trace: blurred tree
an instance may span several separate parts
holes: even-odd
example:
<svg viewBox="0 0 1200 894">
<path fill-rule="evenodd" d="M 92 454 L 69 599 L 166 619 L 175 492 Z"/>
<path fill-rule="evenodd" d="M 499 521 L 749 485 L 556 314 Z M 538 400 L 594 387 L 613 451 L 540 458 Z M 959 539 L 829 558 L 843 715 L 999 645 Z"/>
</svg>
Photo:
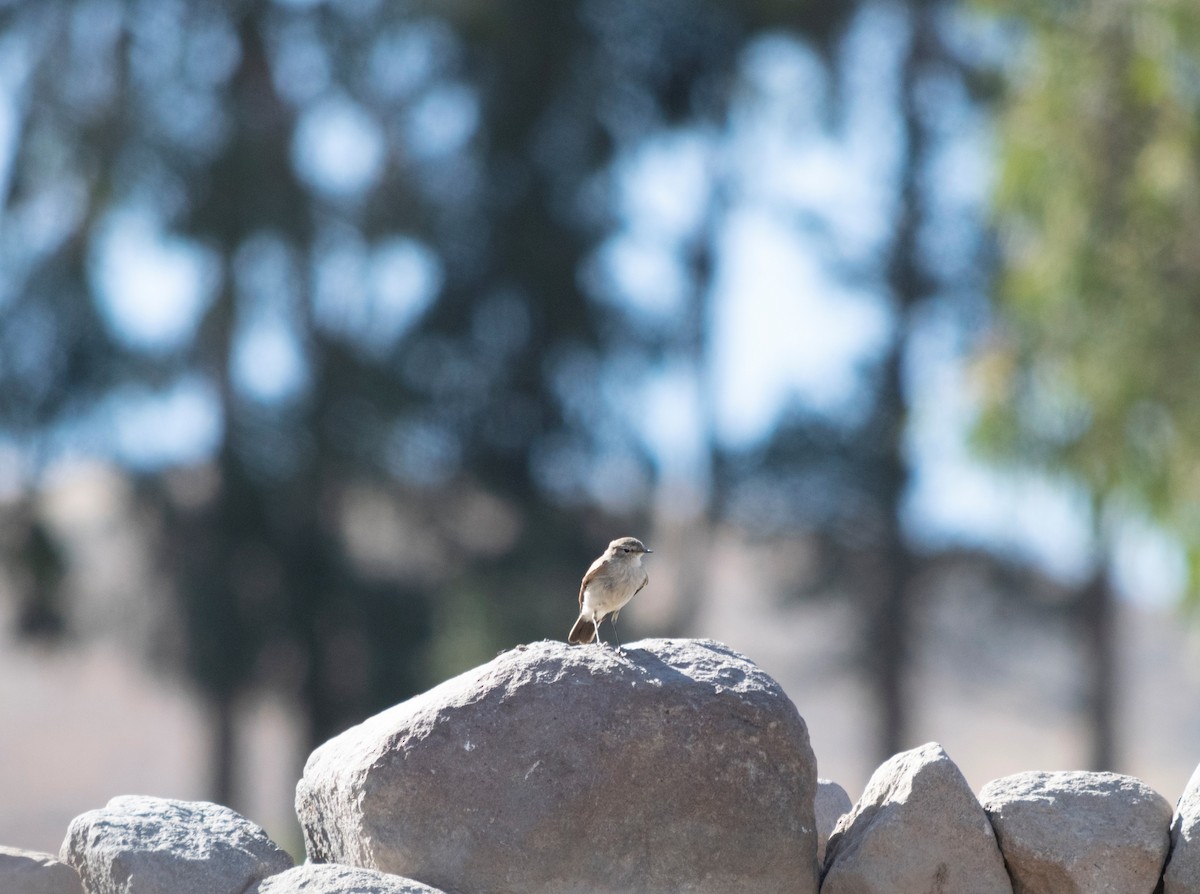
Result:
<svg viewBox="0 0 1200 894">
<path fill-rule="evenodd" d="M 879 753 L 885 757 L 906 748 L 910 699 L 906 690 L 912 636 L 915 559 L 905 532 L 903 509 L 911 475 L 904 445 L 911 400 L 905 380 L 906 362 L 917 309 L 933 291 L 933 277 L 919 251 L 919 237 L 927 222 L 927 184 L 932 125 L 920 107 L 920 90 L 933 65 L 946 59 L 936 32 L 935 5 L 919 1 L 909 4 L 907 45 L 901 61 L 897 100 L 900 122 L 900 163 L 897 178 L 897 200 L 891 242 L 881 260 L 893 316 L 892 332 L 878 370 L 874 401 L 868 420 L 866 443 L 873 445 L 874 486 L 868 489 L 877 504 L 874 531 L 878 541 L 876 573 L 864 590 L 867 600 L 866 668 L 880 709 Z"/>
<path fill-rule="evenodd" d="M 875 751 L 882 759 L 914 744 L 909 737 L 913 701 L 910 690 L 916 624 L 926 573 L 945 556 L 916 548 L 906 508 L 912 479 L 910 436 L 914 355 L 926 321 L 942 316 L 964 330 L 978 317 L 986 243 L 983 228 L 960 218 L 945 194 L 956 185 L 940 168 L 988 85 L 968 43 L 952 41 L 957 4 L 910 0 L 874 26 L 888 31 L 889 50 L 896 58 L 879 61 L 888 71 L 887 118 L 871 125 L 896 132 L 894 158 L 882 185 L 883 236 L 864 250 L 847 253 L 833 221 L 808 221 L 824 235 L 830 271 L 848 286 L 878 295 L 886 310 L 886 335 L 879 350 L 865 363 L 853 408 L 834 419 L 798 407 L 765 443 L 727 462 L 732 493 L 761 494 L 766 480 L 790 503 L 777 523 L 799 529 L 818 544 L 820 570 L 804 586 L 806 596 L 825 594 L 848 600 L 856 609 L 859 625 L 858 660 L 871 694 L 876 721 Z M 838 70 L 844 80 L 857 74 L 851 63 Z M 745 523 L 748 513 L 735 510 Z"/>
<path fill-rule="evenodd" d="M 499 645 L 532 635 L 561 635 L 571 588 L 602 535 L 592 516 L 643 513 L 651 462 L 630 421 L 637 390 L 621 380 L 631 357 L 653 358 L 663 341 L 632 339 L 637 322 L 621 304 L 583 298 L 580 273 L 613 222 L 605 194 L 614 157 L 667 128 L 722 120 L 730 71 L 750 35 L 772 27 L 802 27 L 828 54 L 852 7 L 846 4 L 565 2 L 423 4 L 53 0 L 7 6 L 1 13 L 13 96 L 14 157 L 1 176 L 4 277 L 0 290 L 0 428 L 28 461 L 27 488 L 54 457 L 82 447 L 128 466 L 170 590 L 168 624 L 149 651 L 187 674 L 213 709 L 213 798 L 236 802 L 235 716 L 239 697 L 266 685 L 297 699 L 314 743 L 424 684 L 445 641 L 473 651 L 450 658 L 461 666 Z M 121 410 L 156 411 L 183 406 L 200 432 L 173 455 L 155 442 L 176 436 L 159 424 L 131 435 L 120 429 Z M 697 263 L 693 294 L 703 302 L 710 264 Z M 701 351 L 697 312 L 689 344 Z"/>
<path fill-rule="evenodd" d="M 1113 601 L 1109 564 L 1120 520 L 1147 516 L 1177 536 L 1189 555 L 1190 593 L 1200 593 L 1200 478 L 1194 445 L 1200 440 L 1200 370 L 1192 358 L 1200 329 L 1200 150 L 1200 8 L 1188 0 L 1144 4 L 1113 0 L 1086 5 L 996 0 L 985 7 L 1020 24 L 1022 35 L 1000 111 L 1001 171 L 994 198 L 1005 259 L 999 287 L 999 323 L 978 364 L 988 409 L 978 429 L 980 441 L 997 456 L 1040 467 L 1082 485 L 1091 500 L 1095 547 L 1094 572 L 1078 599 L 1094 668 L 1088 701 L 1096 734 L 1092 762 L 1106 768 L 1115 763 Z"/>
</svg>

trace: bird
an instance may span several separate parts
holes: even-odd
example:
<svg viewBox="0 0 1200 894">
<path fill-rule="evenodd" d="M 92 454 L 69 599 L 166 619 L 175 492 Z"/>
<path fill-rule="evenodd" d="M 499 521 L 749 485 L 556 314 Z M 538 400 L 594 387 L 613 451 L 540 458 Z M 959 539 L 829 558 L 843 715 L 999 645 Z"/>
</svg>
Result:
<svg viewBox="0 0 1200 894">
<path fill-rule="evenodd" d="M 610 617 L 616 639 L 615 623 L 620 611 L 648 583 L 648 574 L 642 566 L 643 557 L 653 552 L 635 537 L 623 537 L 611 541 L 603 554 L 592 563 L 582 580 L 579 592 L 580 613 L 568 636 L 568 642 L 572 644 L 586 644 L 596 640 L 600 625 L 606 617 Z M 617 638 L 617 649 L 622 648 Z"/>
</svg>

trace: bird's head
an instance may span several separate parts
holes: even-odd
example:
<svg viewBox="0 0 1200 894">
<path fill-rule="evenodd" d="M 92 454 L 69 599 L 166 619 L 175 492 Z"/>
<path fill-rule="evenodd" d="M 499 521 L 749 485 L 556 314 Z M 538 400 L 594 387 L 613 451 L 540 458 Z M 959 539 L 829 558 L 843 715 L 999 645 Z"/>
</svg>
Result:
<svg viewBox="0 0 1200 894">
<path fill-rule="evenodd" d="M 654 552 L 649 549 L 639 540 L 633 537 L 624 537 L 613 540 L 609 545 L 607 551 L 615 557 L 632 559 L 640 562 L 641 556 Z"/>
</svg>

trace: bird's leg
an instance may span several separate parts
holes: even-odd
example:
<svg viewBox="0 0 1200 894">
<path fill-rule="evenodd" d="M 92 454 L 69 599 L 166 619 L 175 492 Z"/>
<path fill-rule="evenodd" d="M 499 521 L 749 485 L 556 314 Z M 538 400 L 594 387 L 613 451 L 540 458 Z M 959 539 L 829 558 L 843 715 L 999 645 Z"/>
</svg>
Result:
<svg viewBox="0 0 1200 894">
<path fill-rule="evenodd" d="M 616 644 L 617 651 L 623 651 L 616 629 L 616 618 L 618 613 L 613 613 L 610 618 Z"/>
</svg>

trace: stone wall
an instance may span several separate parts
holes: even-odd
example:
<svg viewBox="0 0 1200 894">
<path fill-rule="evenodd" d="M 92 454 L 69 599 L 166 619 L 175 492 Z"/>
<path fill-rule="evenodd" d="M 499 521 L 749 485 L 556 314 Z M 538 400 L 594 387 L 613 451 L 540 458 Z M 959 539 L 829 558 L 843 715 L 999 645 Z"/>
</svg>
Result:
<svg viewBox="0 0 1200 894">
<path fill-rule="evenodd" d="M 291 892 L 405 892 L 409 894 L 618 894 L 778 892 L 782 894 L 949 894 L 953 892 L 1200 894 L 1200 770 L 1175 806 L 1135 778 L 1109 773 L 1021 773 L 991 782 L 976 795 L 944 749 L 933 743 L 896 755 L 876 770 L 856 805 L 836 783 L 820 779 L 804 721 L 778 684 L 743 656 L 713 641 L 645 640 L 623 649 L 544 642 L 522 646 L 342 733 L 313 752 L 297 785 L 296 805 L 310 862 L 299 867 L 253 823 L 220 805 L 126 795 L 72 821 L 58 857 L 0 848 L 0 892 L 18 894 L 287 894 Z"/>
</svg>

